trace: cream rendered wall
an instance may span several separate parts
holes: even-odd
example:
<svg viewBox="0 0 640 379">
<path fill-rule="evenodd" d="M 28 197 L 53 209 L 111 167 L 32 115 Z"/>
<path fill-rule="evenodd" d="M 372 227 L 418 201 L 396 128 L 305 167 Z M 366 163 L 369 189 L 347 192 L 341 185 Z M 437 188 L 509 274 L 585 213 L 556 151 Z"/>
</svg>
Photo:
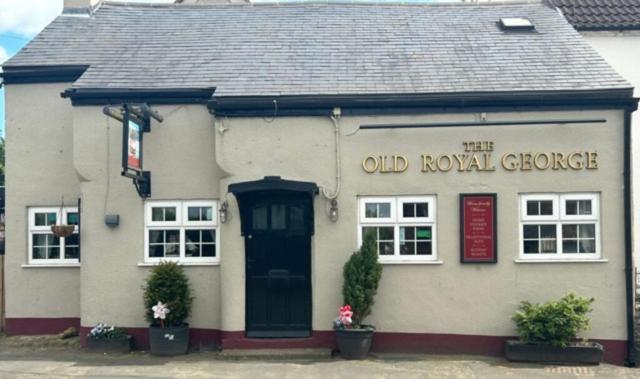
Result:
<svg viewBox="0 0 640 379">
<path fill-rule="evenodd" d="M 140 264 L 144 262 L 144 203 L 135 190 L 132 180 L 121 176 L 122 124 L 103 115 L 101 107 L 81 106 L 73 108 L 74 144 L 75 148 L 74 163 L 82 179 L 83 213 L 82 257 L 81 278 L 82 285 L 81 304 L 82 326 L 91 326 L 98 322 L 106 322 L 129 327 L 143 327 L 147 325 L 142 304 L 142 287 L 151 267 Z M 163 123 L 152 122 L 151 132 L 144 135 L 144 168 L 152 172 L 152 200 L 219 199 L 218 185 L 220 172 L 215 162 L 213 118 L 204 106 L 154 106 L 165 118 Z M 195 300 L 190 325 L 197 328 L 219 329 L 220 301 L 219 266 L 184 266 L 193 286 Z M 104 214 L 120 214 L 120 225 L 112 229 L 104 224 Z"/>
<path fill-rule="evenodd" d="M 632 84 L 635 89 L 633 96 L 640 97 L 640 56 L 640 30 L 614 32 L 606 31 L 592 32 L 584 31 L 580 33 L 613 68 Z M 634 208 L 634 251 L 636 267 L 640 264 L 640 144 L 640 110 L 632 113 L 632 138 L 633 170 L 632 185 Z"/>
<path fill-rule="evenodd" d="M 367 131 L 356 129 L 361 124 L 476 121 L 476 114 L 447 114 L 389 117 L 346 117 L 341 120 L 342 148 L 342 191 L 339 198 L 340 220 L 332 224 L 326 215 L 327 202 L 319 196 L 315 199 L 316 229 L 312 244 L 313 330 L 329 330 L 341 301 L 342 267 L 351 252 L 357 248 L 357 195 L 410 195 L 433 194 L 437 196 L 438 252 L 442 265 L 385 265 L 371 321 L 380 331 L 493 335 L 511 335 L 515 333 L 510 317 L 520 300 L 544 301 L 561 296 L 570 290 L 596 298 L 589 338 L 625 339 L 624 264 L 622 189 L 622 111 L 573 111 L 488 114 L 489 120 L 573 119 L 607 118 L 606 124 L 469 127 Z M 261 118 L 217 119 L 227 130 L 215 140 L 220 166 L 231 175 L 221 181 L 221 194 L 229 183 L 259 179 L 266 175 L 279 175 L 287 179 L 312 181 L 331 188 L 334 184 L 333 125 L 326 117 L 279 118 L 269 123 Z M 604 263 L 515 263 L 518 253 L 518 193 L 592 191 L 601 193 L 602 213 L 601 222 Z M 596 150 L 599 155 L 599 169 L 587 171 L 508 172 L 499 168 L 495 172 L 447 173 L 420 173 L 420 153 L 459 153 L 463 150 L 462 141 L 490 140 L 495 142 L 494 159 L 507 152 L 561 152 Z M 459 260 L 459 236 L 458 195 L 462 192 L 498 192 L 498 263 L 494 265 L 460 265 Z M 229 195 L 230 209 L 234 216 L 224 227 L 221 274 L 222 330 L 244 330 L 244 245 L 239 233 L 238 209 L 234 197 Z M 405 154 L 410 160 L 409 170 L 400 174 L 366 174 L 361 167 L 362 160 L 369 154 Z"/>
<path fill-rule="evenodd" d="M 35 84 L 5 85 L 6 117 L 6 243 L 5 270 L 6 296 L 6 318 L 34 317 L 51 318 L 80 316 L 80 269 L 76 267 L 66 268 L 24 267 L 28 262 L 27 206 L 60 206 L 62 195 L 66 201 L 74 205 L 80 194 L 80 184 L 73 165 L 73 128 L 71 104 L 60 96 L 60 92 L 69 87 L 69 83 L 50 84 Z"/>
</svg>

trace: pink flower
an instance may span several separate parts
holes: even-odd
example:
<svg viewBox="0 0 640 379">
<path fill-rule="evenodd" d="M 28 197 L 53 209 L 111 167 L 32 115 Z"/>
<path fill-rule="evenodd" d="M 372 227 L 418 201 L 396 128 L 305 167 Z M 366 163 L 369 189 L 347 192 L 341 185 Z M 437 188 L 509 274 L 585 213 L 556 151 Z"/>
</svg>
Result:
<svg viewBox="0 0 640 379">
<path fill-rule="evenodd" d="M 349 306 L 348 304 L 340 308 L 339 311 L 338 319 L 341 324 L 345 327 L 347 327 L 351 325 L 353 321 L 352 322 L 353 313 L 351 310 L 350 304 Z"/>
</svg>

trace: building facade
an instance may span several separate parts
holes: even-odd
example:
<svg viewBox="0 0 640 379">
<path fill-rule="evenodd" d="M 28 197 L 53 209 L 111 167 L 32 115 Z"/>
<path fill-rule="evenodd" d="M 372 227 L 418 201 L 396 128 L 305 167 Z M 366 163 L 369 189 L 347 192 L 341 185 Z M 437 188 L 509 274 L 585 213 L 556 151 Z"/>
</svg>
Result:
<svg viewBox="0 0 640 379">
<path fill-rule="evenodd" d="M 3 67 L 7 114 L 6 321 L 8 335 L 56 332 L 72 324 L 86 330 L 100 321 L 129 328 L 140 348 L 147 345 L 141 289 L 151 266 L 164 259 L 182 262 L 193 286 L 195 299 L 190 323 L 192 344 L 215 344 L 227 348 L 260 347 L 334 347 L 332 322 L 341 303 L 342 267 L 365 233 L 374 231 L 384 269 L 370 323 L 377 326 L 374 350 L 502 354 L 504 340 L 516 333 L 510 318 L 521 300 L 546 301 L 573 291 L 596 299 L 588 338 L 603 342 L 609 362 L 629 361 L 630 306 L 633 290 L 630 220 L 630 116 L 636 106 L 631 86 L 602 60 L 558 13 L 542 4 L 413 6 L 397 5 L 186 6 L 127 6 L 105 3 L 87 13 L 64 13 Z M 150 197 L 142 198 L 123 172 L 123 124 L 105 115 L 104 106 L 117 110 L 148 104 L 163 120 L 152 120 L 141 144 L 144 170 L 151 172 Z M 58 239 L 49 232 L 51 223 L 79 224 L 72 236 Z M 506 19 L 527 17 L 534 29 L 510 28 Z"/>
</svg>

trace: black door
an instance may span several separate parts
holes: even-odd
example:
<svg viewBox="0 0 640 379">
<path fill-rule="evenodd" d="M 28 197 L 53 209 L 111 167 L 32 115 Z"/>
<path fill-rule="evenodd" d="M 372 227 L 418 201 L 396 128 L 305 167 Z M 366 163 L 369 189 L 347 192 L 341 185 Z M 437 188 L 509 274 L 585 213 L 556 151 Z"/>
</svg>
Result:
<svg viewBox="0 0 640 379">
<path fill-rule="evenodd" d="M 312 228 L 309 221 L 313 219 L 313 210 L 309 195 L 295 192 L 263 191 L 252 194 L 245 199 L 243 215 L 245 226 L 244 234 L 246 251 L 246 332 L 248 337 L 308 337 L 311 332 L 311 290 L 310 277 Z"/>
</svg>

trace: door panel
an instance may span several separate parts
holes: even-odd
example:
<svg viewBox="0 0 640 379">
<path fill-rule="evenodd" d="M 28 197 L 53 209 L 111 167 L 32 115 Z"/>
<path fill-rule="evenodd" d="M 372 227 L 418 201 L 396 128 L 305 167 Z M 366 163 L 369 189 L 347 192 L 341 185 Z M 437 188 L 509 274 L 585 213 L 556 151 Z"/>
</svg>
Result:
<svg viewBox="0 0 640 379">
<path fill-rule="evenodd" d="M 310 250 L 311 233 L 308 227 L 308 217 L 312 217 L 311 202 L 305 197 L 296 194 L 285 196 L 263 194 L 249 201 L 250 212 L 244 212 L 251 217 L 251 228 L 245 236 L 246 256 L 246 329 L 248 337 L 302 337 L 310 335 L 311 323 Z"/>
</svg>

